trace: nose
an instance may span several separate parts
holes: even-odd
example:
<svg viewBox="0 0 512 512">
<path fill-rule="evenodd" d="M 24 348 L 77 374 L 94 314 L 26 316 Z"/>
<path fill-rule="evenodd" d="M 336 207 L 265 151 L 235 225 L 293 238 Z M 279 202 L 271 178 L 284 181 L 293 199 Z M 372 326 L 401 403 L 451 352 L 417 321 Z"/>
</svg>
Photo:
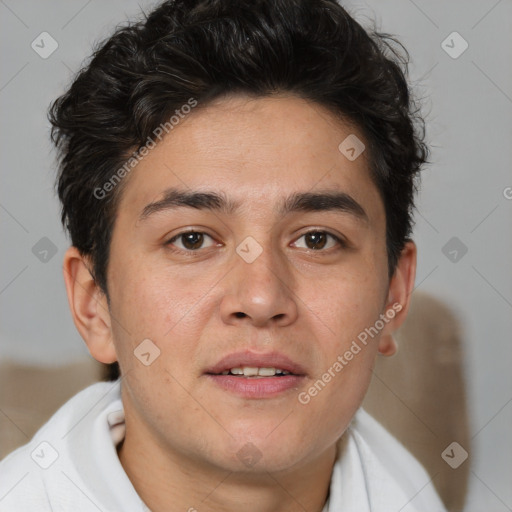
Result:
<svg viewBox="0 0 512 512">
<path fill-rule="evenodd" d="M 272 251 L 270 247 L 265 247 L 260 255 L 253 261 L 249 263 L 235 252 L 232 271 L 226 276 L 225 292 L 221 301 L 220 312 L 223 322 L 230 325 L 240 325 L 240 323 L 248 323 L 256 327 L 286 326 L 293 323 L 297 319 L 298 309 L 294 290 L 293 276 L 286 262 L 286 256 Z"/>
</svg>

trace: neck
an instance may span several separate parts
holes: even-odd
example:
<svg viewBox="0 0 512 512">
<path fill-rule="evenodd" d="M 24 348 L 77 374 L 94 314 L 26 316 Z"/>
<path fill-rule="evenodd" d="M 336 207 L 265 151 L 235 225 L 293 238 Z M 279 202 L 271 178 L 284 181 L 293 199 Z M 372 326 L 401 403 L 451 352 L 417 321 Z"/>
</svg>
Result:
<svg viewBox="0 0 512 512">
<path fill-rule="evenodd" d="M 336 455 L 336 447 L 332 446 L 313 460 L 303 466 L 286 471 L 233 472 L 208 464 L 201 460 L 194 460 L 157 443 L 147 442 L 152 437 L 146 432 L 142 435 L 137 435 L 141 430 L 127 424 L 126 436 L 118 451 L 121 463 L 138 494 L 152 512 L 186 511 L 191 512 L 231 512 L 243 510 L 247 512 L 294 512 L 302 510 L 321 512 L 327 499 L 332 471 Z"/>
</svg>

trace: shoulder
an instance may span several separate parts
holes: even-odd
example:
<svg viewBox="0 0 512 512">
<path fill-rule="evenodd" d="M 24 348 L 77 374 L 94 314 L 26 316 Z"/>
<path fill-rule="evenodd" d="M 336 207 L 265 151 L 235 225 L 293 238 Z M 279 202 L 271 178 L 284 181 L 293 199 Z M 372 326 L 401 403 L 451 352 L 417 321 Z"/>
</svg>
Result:
<svg viewBox="0 0 512 512">
<path fill-rule="evenodd" d="M 372 505 L 370 510 L 386 510 L 387 500 L 393 500 L 402 512 L 445 512 L 445 508 L 435 490 L 432 479 L 414 456 L 376 420 L 361 408 L 354 417 L 348 429 L 347 433 L 355 447 L 359 458 L 362 472 L 365 476 L 366 486 L 369 501 Z"/>
<path fill-rule="evenodd" d="M 120 383 L 102 383 L 93 384 L 67 401 L 34 436 L 30 442 L 14 451 L 0 462 L 0 512 L 39 512 L 53 510 L 48 497 L 47 482 L 51 479 L 64 477 L 67 468 L 73 466 L 73 455 L 70 451 L 70 438 L 74 437 L 74 430 L 80 432 L 80 437 L 89 427 L 101 410 L 120 399 Z"/>
</svg>

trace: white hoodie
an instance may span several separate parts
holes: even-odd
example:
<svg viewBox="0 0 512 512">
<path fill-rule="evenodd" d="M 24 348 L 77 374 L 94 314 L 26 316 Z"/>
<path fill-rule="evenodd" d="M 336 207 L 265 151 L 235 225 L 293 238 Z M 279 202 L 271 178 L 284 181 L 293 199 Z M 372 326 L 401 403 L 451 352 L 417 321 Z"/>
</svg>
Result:
<svg viewBox="0 0 512 512">
<path fill-rule="evenodd" d="M 144 512 L 148 511 L 132 485 L 117 456 L 116 445 L 124 437 L 123 408 L 120 392 L 120 380 L 113 383 L 97 383 L 80 392 L 69 401 L 40 429 L 29 443 L 15 451 L 0 462 L 0 512 Z M 331 479 L 329 499 L 322 512 L 446 512 L 432 485 L 431 479 L 410 453 L 364 410 L 359 409 L 341 440 Z"/>
</svg>

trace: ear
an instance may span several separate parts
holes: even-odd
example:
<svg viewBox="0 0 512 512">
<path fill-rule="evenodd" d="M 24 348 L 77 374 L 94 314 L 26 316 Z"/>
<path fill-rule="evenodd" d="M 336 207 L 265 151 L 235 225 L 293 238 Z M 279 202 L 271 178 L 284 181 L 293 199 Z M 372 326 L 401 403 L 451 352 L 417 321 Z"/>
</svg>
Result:
<svg viewBox="0 0 512 512">
<path fill-rule="evenodd" d="M 382 332 L 378 349 L 380 354 L 387 356 L 393 355 L 397 351 L 397 346 L 392 333 L 397 330 L 402 324 L 406 318 L 415 281 L 417 256 L 417 249 L 414 241 L 407 241 L 400 255 L 395 272 L 390 281 L 387 299 L 384 313 L 388 320 Z"/>
<path fill-rule="evenodd" d="M 111 320 L 107 299 L 105 295 L 96 283 L 89 270 L 89 261 L 86 257 L 82 256 L 76 247 L 70 247 L 65 253 L 63 265 L 63 272 L 69 304 L 75 326 L 86 343 L 91 354 L 95 359 L 103 363 L 111 363 L 117 361 L 117 357 L 112 339 Z"/>
</svg>

